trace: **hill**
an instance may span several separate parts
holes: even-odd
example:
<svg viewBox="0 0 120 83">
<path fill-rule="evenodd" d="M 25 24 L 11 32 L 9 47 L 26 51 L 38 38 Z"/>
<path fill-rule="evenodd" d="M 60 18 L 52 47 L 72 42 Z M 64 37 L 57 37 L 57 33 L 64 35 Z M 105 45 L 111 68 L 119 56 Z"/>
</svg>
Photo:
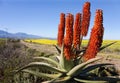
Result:
<svg viewBox="0 0 120 83">
<path fill-rule="evenodd" d="M 17 33 L 11 33 L 1 30 L 0 31 L 0 38 L 16 38 L 20 39 L 33 38 L 45 38 L 40 36 L 24 33 L 21 32 Z"/>
</svg>

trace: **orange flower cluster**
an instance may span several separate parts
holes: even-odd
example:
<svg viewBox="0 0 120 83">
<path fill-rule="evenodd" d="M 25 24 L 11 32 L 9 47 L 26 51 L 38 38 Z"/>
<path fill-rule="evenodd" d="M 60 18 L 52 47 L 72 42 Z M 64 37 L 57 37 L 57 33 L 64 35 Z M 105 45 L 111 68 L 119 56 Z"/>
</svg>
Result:
<svg viewBox="0 0 120 83">
<path fill-rule="evenodd" d="M 73 40 L 73 27 L 74 19 L 73 15 L 69 13 L 66 18 L 66 25 L 65 23 L 66 29 L 66 34 L 64 40 L 64 53 L 67 60 L 68 58 L 68 60 L 72 57 L 71 54 L 71 48 Z"/>
<path fill-rule="evenodd" d="M 65 26 L 65 15 L 66 14 L 62 13 L 60 15 L 60 24 L 58 26 L 58 35 L 57 39 L 58 45 L 59 46 L 61 47 L 63 43 L 64 36 Z"/>
<path fill-rule="evenodd" d="M 86 2 L 83 7 L 82 21 L 81 25 L 82 23 L 81 28 L 82 28 L 81 31 L 82 36 L 86 36 L 88 32 L 88 28 L 89 26 L 91 13 L 90 12 L 90 2 Z"/>
<path fill-rule="evenodd" d="M 90 19 L 91 14 L 90 13 L 90 2 L 86 2 L 83 7 L 83 11 L 82 18 L 80 13 L 77 13 L 76 16 L 75 23 L 74 20 L 74 16 L 72 14 L 68 13 L 68 14 L 65 18 L 65 14 L 63 13 L 61 13 L 60 18 L 60 22 L 58 30 L 58 46 L 60 46 L 61 47 L 64 41 L 64 55 L 67 60 L 68 60 L 78 57 L 76 56 L 76 52 L 75 50 L 79 50 L 80 47 L 79 47 L 81 43 L 83 36 L 86 36 L 87 35 Z M 97 11 L 96 9 L 96 14 L 93 28 L 92 29 L 90 39 L 86 50 L 84 54 L 83 55 L 83 59 L 86 61 L 92 58 L 94 58 L 99 50 L 100 47 L 102 43 L 104 29 L 103 26 L 103 15 L 102 10 L 98 9 Z M 74 50 L 72 50 L 73 46 L 76 49 Z M 66 32 L 64 37 L 64 31 Z M 74 25 L 74 31 L 73 28 L 73 23 Z"/>
<path fill-rule="evenodd" d="M 77 12 L 76 17 L 74 25 L 73 39 L 74 48 L 77 49 L 79 49 L 80 42 L 80 38 L 81 28 L 81 15 L 82 14 L 78 13 Z"/>
<path fill-rule="evenodd" d="M 96 10 L 96 14 L 93 28 L 92 29 L 89 43 L 85 53 L 83 57 L 85 61 L 90 60 L 88 59 L 94 58 L 99 50 L 100 47 L 102 43 L 104 29 L 103 26 L 103 15 L 102 10 Z"/>
</svg>

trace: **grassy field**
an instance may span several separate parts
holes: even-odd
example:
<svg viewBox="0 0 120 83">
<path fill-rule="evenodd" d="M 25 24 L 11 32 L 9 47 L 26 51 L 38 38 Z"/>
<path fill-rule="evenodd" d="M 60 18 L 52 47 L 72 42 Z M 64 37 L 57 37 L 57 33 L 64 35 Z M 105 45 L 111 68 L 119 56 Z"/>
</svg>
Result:
<svg viewBox="0 0 120 83">
<path fill-rule="evenodd" d="M 56 45 L 57 43 L 57 41 L 56 40 L 42 39 L 26 39 L 25 41 L 33 43 L 43 44 L 47 44 L 54 45 L 52 44 Z M 102 44 L 103 45 L 110 44 L 108 43 L 117 42 L 106 49 L 109 49 L 111 51 L 118 51 L 119 53 L 120 49 L 120 40 L 104 40 Z M 88 42 L 88 40 L 83 40 L 82 42 L 82 46 L 87 46 Z"/>
</svg>

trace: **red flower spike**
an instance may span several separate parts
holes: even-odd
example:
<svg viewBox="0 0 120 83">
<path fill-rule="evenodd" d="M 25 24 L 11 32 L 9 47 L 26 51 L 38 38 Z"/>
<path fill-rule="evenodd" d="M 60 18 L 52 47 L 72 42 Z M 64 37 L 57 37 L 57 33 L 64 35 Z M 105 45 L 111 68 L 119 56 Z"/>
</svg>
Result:
<svg viewBox="0 0 120 83">
<path fill-rule="evenodd" d="M 60 18 L 60 24 L 58 26 L 58 35 L 57 39 L 58 45 L 59 46 L 61 47 L 63 42 L 64 37 L 65 25 L 65 14 L 63 13 L 61 13 Z"/>
<path fill-rule="evenodd" d="M 73 25 L 74 19 L 73 15 L 69 13 L 66 18 L 66 26 L 65 24 L 66 28 L 66 34 L 64 40 L 64 54 L 67 60 L 68 58 L 68 60 L 72 57 L 71 54 L 71 48 L 73 40 Z"/>
<path fill-rule="evenodd" d="M 78 13 L 76 15 L 75 24 L 74 22 L 74 27 L 73 40 L 74 47 L 75 49 L 79 49 L 80 42 L 80 38 L 81 28 L 81 15 L 82 14 Z"/>
<path fill-rule="evenodd" d="M 96 56 L 98 51 L 99 51 L 99 49 L 101 46 L 103 38 L 103 34 L 104 30 L 103 25 L 103 15 L 102 10 L 97 10 L 96 13 L 94 24 L 93 28 L 92 29 L 90 38 L 88 46 L 84 55 L 83 54 L 83 59 L 86 61 L 90 59 L 95 57 Z"/>
<path fill-rule="evenodd" d="M 87 35 L 89 26 L 91 13 L 90 12 L 90 2 L 86 2 L 83 7 L 82 19 L 81 28 L 81 32 L 82 36 L 86 36 Z"/>
</svg>

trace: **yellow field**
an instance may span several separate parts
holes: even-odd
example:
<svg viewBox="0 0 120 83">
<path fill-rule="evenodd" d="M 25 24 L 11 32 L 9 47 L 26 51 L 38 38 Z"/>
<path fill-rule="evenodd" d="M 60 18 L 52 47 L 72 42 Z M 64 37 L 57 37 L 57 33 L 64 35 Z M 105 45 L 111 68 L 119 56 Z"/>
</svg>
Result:
<svg viewBox="0 0 120 83">
<path fill-rule="evenodd" d="M 120 40 L 104 40 L 103 43 L 103 45 L 113 42 L 117 41 L 116 42 L 116 43 L 110 46 L 109 48 L 119 48 L 120 50 Z"/>
<path fill-rule="evenodd" d="M 43 39 L 26 39 L 25 41 L 33 43 L 45 44 L 56 45 L 57 43 L 57 41 L 55 40 Z"/>
<path fill-rule="evenodd" d="M 120 49 L 120 40 L 104 40 L 102 44 L 103 45 L 110 44 L 108 43 L 116 42 L 116 43 L 108 47 L 111 49 Z M 83 46 L 86 46 L 88 44 L 88 40 L 83 40 L 82 43 Z"/>
<path fill-rule="evenodd" d="M 116 41 L 116 43 L 108 47 L 101 51 L 102 52 L 113 53 L 117 53 L 117 55 L 120 55 L 120 40 L 104 40 L 102 44 L 103 46 L 107 44 L 109 44 Z M 57 45 L 57 40 L 41 39 L 28 39 L 24 40 L 24 41 L 32 43 L 43 44 L 53 45 Z M 86 47 L 88 43 L 88 40 L 83 40 L 81 45 L 83 46 L 81 47 Z M 0 39 L 1 41 L 0 40 L 0 45 L 4 44 L 5 43 L 5 39 Z"/>
<path fill-rule="evenodd" d="M 113 54 L 117 53 L 117 56 L 119 54 L 120 56 L 120 40 L 104 40 L 102 44 L 103 45 L 109 44 L 116 41 L 116 43 L 108 47 L 101 51 L 103 53 L 115 53 Z M 43 44 L 56 45 L 57 43 L 57 41 L 56 40 L 42 39 L 27 39 L 24 41 L 34 43 Z M 83 40 L 81 45 L 83 46 L 81 47 L 86 47 L 88 43 L 88 40 Z"/>
<path fill-rule="evenodd" d="M 42 39 L 27 39 L 24 41 L 35 43 L 43 44 L 47 44 L 54 45 L 52 44 L 56 45 L 57 43 L 57 41 L 56 40 Z M 117 43 L 114 44 L 109 47 L 111 49 L 120 49 L 120 40 L 104 40 L 102 45 L 108 44 L 116 41 Z M 82 46 L 87 46 L 88 42 L 88 40 L 83 40 L 82 42 Z"/>
</svg>

